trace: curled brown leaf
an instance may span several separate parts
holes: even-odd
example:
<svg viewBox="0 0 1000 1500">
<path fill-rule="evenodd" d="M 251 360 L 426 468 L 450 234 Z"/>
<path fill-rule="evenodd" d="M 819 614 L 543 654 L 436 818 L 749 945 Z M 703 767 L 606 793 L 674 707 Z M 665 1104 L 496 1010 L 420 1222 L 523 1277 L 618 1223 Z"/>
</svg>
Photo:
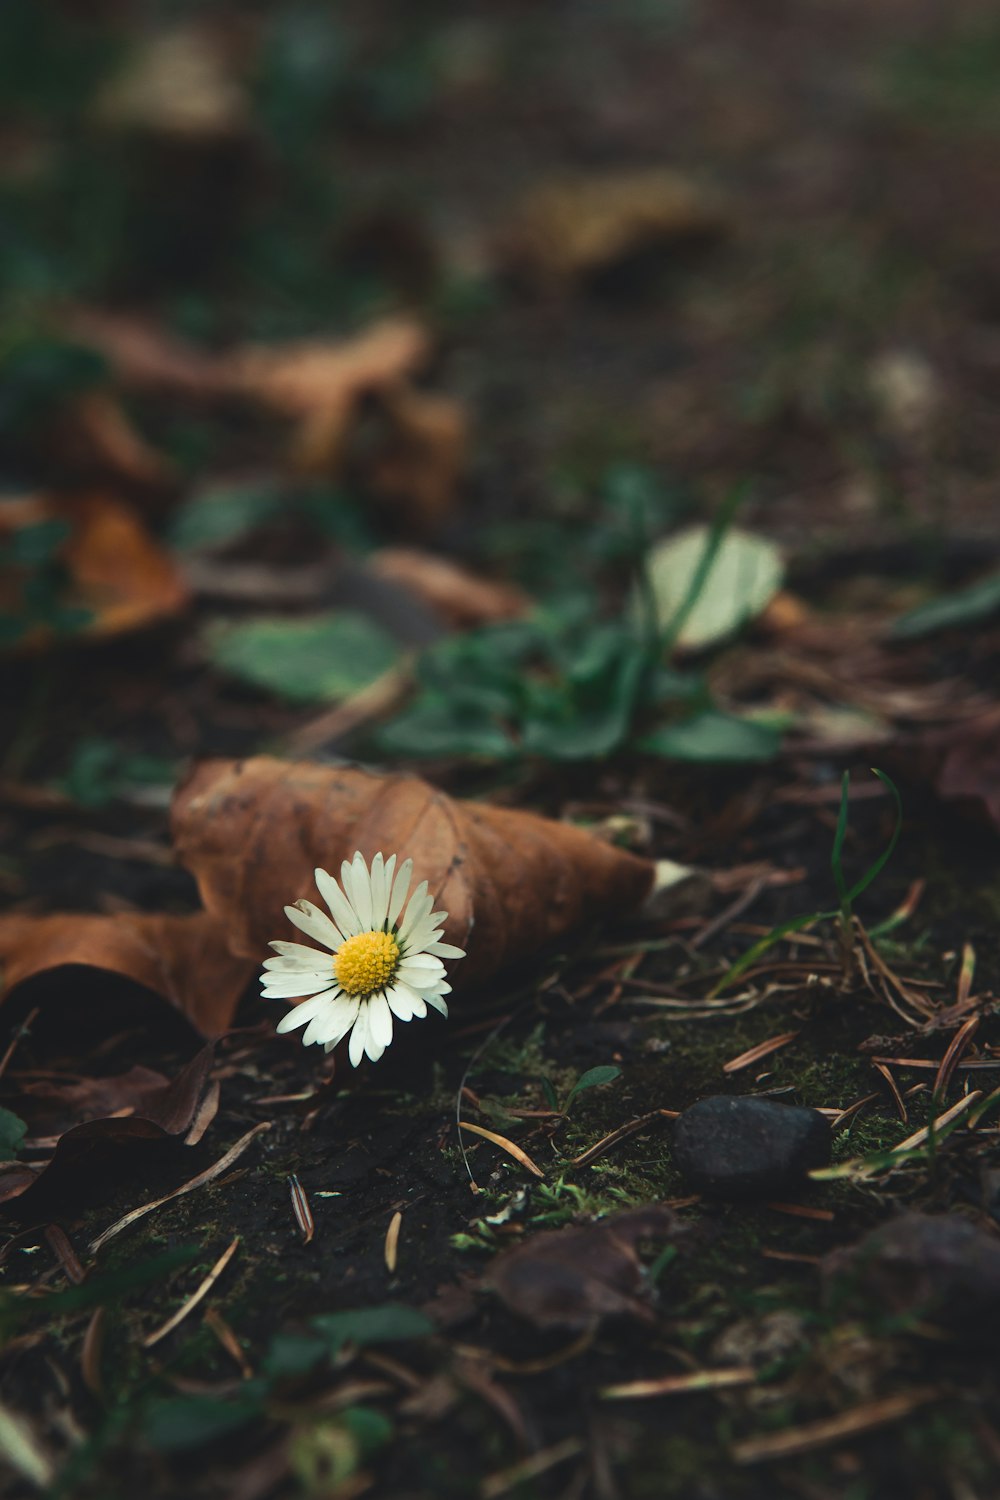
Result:
<svg viewBox="0 0 1000 1500">
<path fill-rule="evenodd" d="M 670 1209 L 656 1204 L 615 1215 L 604 1222 L 540 1233 L 496 1258 L 483 1282 L 511 1311 L 542 1329 L 584 1330 L 609 1317 L 625 1316 L 649 1323 L 654 1318 L 646 1297 L 642 1268 L 637 1249 L 638 1240 L 648 1237 L 671 1238 L 677 1233 L 677 1219 Z"/>
<path fill-rule="evenodd" d="M 266 955 L 269 940 L 294 934 L 282 909 L 297 898 L 315 896 L 314 867 L 334 872 L 359 849 L 368 861 L 378 852 L 414 858 L 414 882 L 426 879 L 436 904 L 448 913 L 445 937 L 468 951 L 452 978 L 462 988 L 601 920 L 637 909 L 653 883 L 653 864 L 600 841 L 578 828 L 529 813 L 454 800 L 421 779 L 262 758 L 241 761 L 209 761 L 199 765 L 174 798 L 173 829 L 178 858 L 196 877 L 208 915 L 224 927 L 234 953 L 257 960 Z"/>
<path fill-rule="evenodd" d="M 68 913 L 42 915 L 11 913 L 0 916 L 0 961 L 4 1000 L 27 981 L 56 969 L 81 966 L 120 975 L 165 998 L 182 1013 L 203 1036 L 218 1036 L 229 1028 L 239 999 L 252 973 L 253 965 L 228 951 L 224 934 L 209 916 L 201 912 L 190 915 L 123 913 L 112 916 Z"/>
</svg>

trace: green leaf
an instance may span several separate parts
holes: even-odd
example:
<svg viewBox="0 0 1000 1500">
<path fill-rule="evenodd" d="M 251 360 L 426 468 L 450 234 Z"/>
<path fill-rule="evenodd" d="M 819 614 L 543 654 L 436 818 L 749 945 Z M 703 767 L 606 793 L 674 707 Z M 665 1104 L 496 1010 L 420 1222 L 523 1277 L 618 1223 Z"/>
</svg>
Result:
<svg viewBox="0 0 1000 1500">
<path fill-rule="evenodd" d="M 237 1431 L 261 1417 L 262 1382 L 248 1382 L 238 1397 L 229 1400 L 192 1396 L 173 1396 L 156 1399 L 147 1407 L 144 1423 L 144 1437 L 156 1449 L 166 1452 L 180 1452 L 200 1447 Z"/>
<path fill-rule="evenodd" d="M 10 1110 L 0 1107 L 0 1159 L 5 1161 L 13 1159 L 19 1150 L 27 1133 L 27 1124 Z"/>
<path fill-rule="evenodd" d="M 194 495 L 177 510 L 168 532 L 168 541 L 175 550 L 186 553 L 201 552 L 219 549 L 240 540 L 281 512 L 287 501 L 286 490 L 275 484 L 260 484 L 255 486 L 222 487 Z"/>
<path fill-rule="evenodd" d="M 319 1337 L 307 1335 L 279 1334 L 273 1339 L 262 1364 L 262 1372 L 270 1378 L 293 1377 L 307 1374 L 328 1357 L 329 1351 L 327 1342 Z"/>
<path fill-rule="evenodd" d="M 901 797 L 895 784 L 887 774 L 876 768 L 872 768 L 872 772 L 889 790 L 894 800 L 895 810 L 895 820 L 893 832 L 885 849 L 846 893 L 843 898 L 848 909 L 856 898 L 868 888 L 881 872 L 894 851 L 901 831 L 903 818 Z"/>
<path fill-rule="evenodd" d="M 485 715 L 462 711 L 461 703 L 450 704 L 428 693 L 417 699 L 414 704 L 376 732 L 375 741 L 381 750 L 397 755 L 418 758 L 465 756 L 492 759 L 506 759 L 514 752 L 513 742 L 501 725 Z"/>
<path fill-rule="evenodd" d="M 890 631 L 891 638 L 903 640 L 916 638 L 940 631 L 979 623 L 1000 611 L 1000 573 L 993 573 L 979 581 L 962 589 L 943 595 L 905 614 L 895 621 Z"/>
<path fill-rule="evenodd" d="M 72 529 L 67 521 L 53 519 L 24 526 L 14 533 L 5 549 L 6 559 L 16 566 L 27 568 L 38 567 L 52 560 L 60 547 L 69 538 Z"/>
<path fill-rule="evenodd" d="M 850 774 L 846 769 L 842 774 L 840 804 L 831 853 L 831 866 L 841 910 L 845 914 L 849 912 L 849 905 L 846 882 L 844 877 L 842 863 L 842 852 L 848 826 L 849 806 Z"/>
<path fill-rule="evenodd" d="M 751 763 L 771 760 L 780 749 L 781 735 L 774 727 L 712 709 L 708 709 L 688 719 L 662 726 L 640 739 L 638 747 L 647 753 L 683 761 L 702 763 Z"/>
<path fill-rule="evenodd" d="M 311 1326 L 325 1339 L 329 1353 L 334 1356 L 348 1342 L 362 1346 L 378 1343 L 403 1341 L 428 1336 L 435 1331 L 433 1323 L 419 1310 L 400 1304 L 385 1304 L 372 1307 L 318 1315 L 311 1320 Z"/>
<path fill-rule="evenodd" d="M 654 546 L 647 559 L 648 575 L 660 627 L 665 632 L 677 631 L 672 645 L 698 651 L 726 638 L 764 609 L 781 586 L 785 570 L 779 550 L 771 541 L 731 527 L 720 537 L 716 530 L 700 524 Z"/>
<path fill-rule="evenodd" d="M 368 686 L 399 660 L 399 649 L 389 635 L 364 615 L 346 611 L 303 618 L 259 617 L 237 625 L 215 624 L 206 633 L 207 650 L 216 666 L 245 681 L 299 703 L 343 699 Z"/>
<path fill-rule="evenodd" d="M 621 1075 L 621 1069 L 616 1065 L 598 1065 L 584 1072 L 569 1091 L 564 1107 L 567 1108 L 571 1102 L 577 1095 L 585 1090 L 612 1082 Z"/>
</svg>

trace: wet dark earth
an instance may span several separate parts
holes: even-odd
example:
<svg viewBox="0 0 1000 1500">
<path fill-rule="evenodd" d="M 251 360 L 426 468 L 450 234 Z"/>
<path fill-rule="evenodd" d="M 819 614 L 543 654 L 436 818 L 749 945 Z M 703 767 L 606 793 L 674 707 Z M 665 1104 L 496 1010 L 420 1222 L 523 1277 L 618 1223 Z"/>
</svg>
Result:
<svg viewBox="0 0 1000 1500">
<path fill-rule="evenodd" d="M 162 998 L 102 968 L 53 969 L 2 996 L 0 1104 L 32 1127 L 3 1151 L 44 1174 L 2 1206 L 0 1455 L 11 1500 L 177 1496 L 220 1500 L 350 1500 L 354 1495 L 834 1500 L 989 1500 L 1000 1472 L 1000 1399 L 992 1337 L 999 1305 L 999 780 L 991 722 L 1000 649 L 995 610 L 927 637 L 889 639 L 890 619 L 995 567 L 1000 206 L 995 187 L 1000 28 L 986 4 L 798 5 L 563 1 L 539 6 L 220 6 L 210 22 L 251 101 L 252 140 L 171 147 L 150 172 L 149 144 L 111 145 L 83 108 L 85 66 L 171 18 L 130 5 L 59 6 L 37 79 L 0 64 L 0 140 L 4 142 L 0 366 L 28 326 L 52 331 L 70 302 L 142 316 L 204 348 L 341 333 L 400 310 L 427 321 L 435 349 L 415 388 L 454 397 L 470 425 L 457 494 L 430 522 L 420 484 L 391 504 L 372 478 L 386 413 L 365 405 L 330 532 L 289 504 L 232 538 L 222 573 L 203 567 L 187 614 L 101 641 L 75 639 L 0 661 L 0 899 L 6 912 L 190 912 L 199 892 L 170 849 L 170 789 L 199 758 L 288 755 L 325 709 L 228 676 L 205 645 L 208 627 L 249 615 L 269 588 L 294 617 L 319 563 L 367 600 L 369 552 L 402 539 L 520 587 L 552 610 L 586 580 L 607 612 L 624 613 L 631 552 L 616 494 L 638 481 L 658 531 L 714 512 L 745 482 L 738 524 L 783 543 L 789 572 L 773 608 L 704 666 L 712 700 L 796 721 L 772 760 L 735 767 L 657 759 L 629 740 L 590 760 L 436 752 L 415 768 L 445 792 L 589 824 L 636 852 L 695 872 L 661 911 L 601 922 L 488 979 L 357 1071 L 274 1031 L 280 1012 L 248 986 L 231 1027 L 211 1046 Z M 205 409 L 152 387 L 122 397 L 129 421 L 175 465 L 173 488 L 115 480 L 169 551 L 181 496 L 278 466 L 275 422 L 222 403 Z M 684 231 L 567 261 L 525 245 L 523 193 L 553 179 L 617 179 L 666 165 L 706 194 Z M 4 493 L 83 482 L 67 449 L 21 442 L 21 407 L 0 393 L 0 479 Z M 55 1146 L 83 1095 L 137 1068 L 176 1083 L 154 1126 L 117 1093 L 92 1136 Z M 310 742 L 316 759 L 408 771 L 363 721 Z M 440 618 L 388 590 L 370 608 L 407 651 L 448 633 Z M 894 836 L 897 804 L 873 764 L 899 785 L 900 838 L 886 866 L 838 918 L 837 849 L 847 885 L 863 879 Z M 762 948 L 740 973 L 731 968 L 780 925 L 827 914 Z M 723 1095 L 702 1126 L 677 1115 Z"/>
</svg>

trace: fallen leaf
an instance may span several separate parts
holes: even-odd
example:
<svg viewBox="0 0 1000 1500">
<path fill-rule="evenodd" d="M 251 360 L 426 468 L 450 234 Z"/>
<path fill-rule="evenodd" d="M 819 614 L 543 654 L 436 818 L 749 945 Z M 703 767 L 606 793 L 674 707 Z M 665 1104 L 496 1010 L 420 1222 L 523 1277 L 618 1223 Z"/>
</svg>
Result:
<svg viewBox="0 0 1000 1500">
<path fill-rule="evenodd" d="M 398 547 L 385 547 L 373 554 L 368 563 L 369 571 L 415 595 L 451 626 L 459 629 L 523 618 L 531 609 L 531 600 L 516 586 L 483 577 L 449 559 L 415 549 Z"/>
<path fill-rule="evenodd" d="M 250 400 L 294 422 L 288 458 L 297 472 L 313 476 L 342 472 L 349 463 L 360 471 L 364 484 L 389 507 L 399 509 L 415 529 L 432 530 L 451 509 L 464 457 L 466 424 L 461 406 L 449 397 L 413 389 L 408 382 L 430 356 L 430 339 L 424 327 L 413 320 L 385 319 L 346 341 L 316 340 L 236 351 L 230 358 L 224 380 L 232 394 Z M 360 453 L 356 441 L 363 413 L 368 418 Z"/>
<path fill-rule="evenodd" d="M 127 1111 L 142 1115 L 150 1100 L 155 1100 L 169 1084 L 164 1074 L 137 1064 L 121 1074 L 104 1077 L 87 1077 L 64 1081 L 54 1076 L 21 1082 L 19 1090 L 19 1106 L 29 1119 L 32 1135 L 49 1137 L 61 1134 L 73 1125 Z"/>
<path fill-rule="evenodd" d="M 384 440 L 366 467 L 366 481 L 379 500 L 406 518 L 411 528 L 424 532 L 436 530 L 452 509 L 465 456 L 466 422 L 460 403 L 447 396 L 406 388 L 385 392 L 381 404 L 386 431 Z"/>
<path fill-rule="evenodd" d="M 900 774 L 929 782 L 942 800 L 954 805 L 957 811 L 1000 832 L 1000 711 L 993 710 L 947 729 L 930 731 L 907 745 L 902 743 L 892 748 L 899 759 Z"/>
<path fill-rule="evenodd" d="M 251 618 L 235 623 L 214 623 L 205 635 L 209 654 L 217 666 L 234 676 L 296 702 L 338 701 L 364 690 L 396 664 L 400 653 L 394 641 L 375 621 L 357 612 L 347 610 L 304 617 L 275 616 Z"/>
<path fill-rule="evenodd" d="M 774 726 L 714 709 L 707 709 L 688 718 L 667 723 L 652 730 L 638 741 L 639 748 L 649 754 L 686 762 L 712 764 L 758 763 L 774 759 L 781 749 L 781 733 Z"/>
<path fill-rule="evenodd" d="M 957 1214 L 928 1215 L 908 1211 L 873 1229 L 856 1244 L 832 1251 L 823 1261 L 822 1268 L 827 1295 L 840 1307 L 866 1301 L 877 1306 L 880 1312 L 940 1320 L 950 1333 L 969 1342 L 992 1341 L 1000 1309 L 1000 1244 L 994 1236 Z"/>
<path fill-rule="evenodd" d="M 60 471 L 95 479 L 114 481 L 132 490 L 160 492 L 173 486 L 176 477 L 170 461 L 151 446 L 132 424 L 115 394 L 109 390 L 98 389 L 85 392 L 70 401 L 59 414 L 45 440 L 55 450 Z"/>
<path fill-rule="evenodd" d="M 420 324 L 407 320 L 394 319 L 378 322 L 350 340 L 312 340 L 273 346 L 250 346 L 231 355 L 226 380 L 233 395 L 240 395 L 299 423 L 294 449 L 298 467 L 308 471 L 335 469 L 345 458 L 346 442 L 358 406 L 365 397 L 391 389 L 425 363 L 430 349 L 428 334 Z"/>
<path fill-rule="evenodd" d="M 167 999 L 204 1036 L 219 1036 L 229 1028 L 239 999 L 252 974 L 253 966 L 228 952 L 225 936 L 210 917 L 201 912 L 190 915 L 123 913 L 112 916 L 65 913 L 34 915 L 11 913 L 0 916 L 0 961 L 3 978 L 2 999 L 8 999 L 20 986 L 39 975 L 66 968 L 83 967 L 118 974 Z"/>
<path fill-rule="evenodd" d="M 180 573 L 170 557 L 161 550 L 131 510 L 123 502 L 98 494 L 65 497 L 40 495 L 5 501 L 0 510 L 0 543 L 16 541 L 18 535 L 54 522 L 62 525 L 68 533 L 55 550 L 54 559 L 65 569 L 66 581 L 58 596 L 58 609 L 80 614 L 70 633 L 98 639 L 128 632 L 177 615 L 187 606 L 189 595 Z M 44 618 L 32 619 L 21 597 L 29 572 L 10 567 L 0 575 L 0 605 L 4 611 L 24 618 L 26 629 L 16 644 L 33 646 L 51 641 L 54 632 Z"/>
<path fill-rule="evenodd" d="M 165 1078 L 143 1092 L 141 1101 L 129 1115 L 93 1119 L 70 1127 L 61 1134 L 51 1159 L 38 1170 L 19 1163 L 8 1170 L 0 1168 L 0 1204 L 19 1200 L 12 1211 L 20 1217 L 35 1218 L 58 1200 L 60 1208 L 90 1199 L 100 1176 L 120 1176 L 122 1151 L 133 1151 L 184 1133 L 195 1118 L 208 1082 L 214 1051 L 209 1044 L 169 1083 Z"/>
<path fill-rule="evenodd" d="M 500 237 L 499 254 L 505 262 L 543 282 L 558 283 L 585 278 L 643 252 L 717 235 L 727 227 L 727 215 L 719 199 L 702 185 L 675 171 L 655 168 L 622 174 L 606 174 L 544 184 L 533 189 L 513 211 L 511 223 Z"/>
<path fill-rule="evenodd" d="M 675 643 L 680 648 L 698 651 L 727 638 L 746 622 L 762 612 L 780 589 L 784 571 L 780 551 L 770 540 L 730 527 L 721 539 L 705 575 L 698 584 L 698 577 L 711 540 L 710 528 L 698 524 L 665 539 L 651 549 L 647 559 L 648 575 L 660 626 L 666 631 L 683 610 L 682 624 Z M 692 590 L 697 586 L 697 592 L 688 608 Z"/>
<path fill-rule="evenodd" d="M 282 909 L 298 897 L 315 897 L 313 871 L 316 865 L 334 871 L 358 849 L 369 861 L 377 851 L 415 859 L 414 882 L 426 879 L 437 904 L 447 911 L 446 938 L 468 950 L 452 979 L 462 987 L 604 918 L 638 910 L 653 881 L 654 864 L 606 844 L 575 827 L 525 812 L 454 800 L 419 779 L 261 758 L 239 761 L 207 761 L 198 766 L 174 796 L 173 835 L 179 860 L 196 876 L 207 913 L 224 927 L 233 952 L 254 960 L 266 956 L 268 941 L 293 933 Z"/>
<path fill-rule="evenodd" d="M 100 91 L 94 109 L 95 121 L 106 128 L 126 132 L 147 132 L 176 139 L 200 141 L 241 135 L 249 128 L 245 97 L 211 29 L 194 23 L 161 29 L 144 37 L 127 55 L 123 67 Z"/>
<path fill-rule="evenodd" d="M 891 627 L 889 633 L 891 639 L 898 640 L 914 639 L 945 630 L 976 627 L 1000 612 L 1000 573 L 992 571 L 976 582 L 958 590 L 941 595 L 900 616 Z"/>
<path fill-rule="evenodd" d="M 928 431 L 944 404 L 944 390 L 938 373 L 927 358 L 915 350 L 903 348 L 891 348 L 883 351 L 870 362 L 866 371 L 868 391 L 883 426 L 892 434 L 901 438 L 914 438 Z"/>
<path fill-rule="evenodd" d="M 650 1324 L 654 1316 L 647 1301 L 643 1270 L 636 1247 L 640 1238 L 674 1238 L 678 1229 L 676 1217 L 669 1209 L 655 1205 L 615 1215 L 601 1223 L 540 1233 L 496 1258 L 483 1281 L 485 1288 L 494 1292 L 512 1312 L 542 1329 L 584 1330 L 608 1317 L 625 1316 Z"/>
<path fill-rule="evenodd" d="M 216 399 L 224 390 L 225 376 L 224 360 L 172 335 L 149 319 L 87 307 L 79 307 L 66 312 L 66 328 L 71 337 L 101 353 L 117 383 L 129 389 L 157 392 L 199 400 Z"/>
</svg>

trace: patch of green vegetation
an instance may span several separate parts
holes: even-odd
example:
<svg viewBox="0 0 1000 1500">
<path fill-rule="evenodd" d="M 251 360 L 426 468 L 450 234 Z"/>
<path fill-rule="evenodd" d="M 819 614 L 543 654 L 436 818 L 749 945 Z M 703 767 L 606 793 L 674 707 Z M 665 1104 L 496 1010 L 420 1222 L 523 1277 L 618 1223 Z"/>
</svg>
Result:
<svg viewBox="0 0 1000 1500">
<path fill-rule="evenodd" d="M 896 47 L 883 62 L 881 72 L 882 94 L 890 108 L 937 134 L 962 136 L 972 134 L 994 135 L 1000 128 L 1000 26 L 994 16 L 957 20 L 948 34 L 937 33 Z"/>
<path fill-rule="evenodd" d="M 131 752 L 110 740 L 95 736 L 82 738 L 72 747 L 69 762 L 63 775 L 51 784 L 84 808 L 105 808 L 130 789 L 156 787 L 169 788 L 177 777 L 175 764 L 160 757 Z"/>
<path fill-rule="evenodd" d="M 646 489 L 626 485 L 624 505 L 631 508 L 630 559 L 636 574 L 634 605 L 603 617 L 597 590 L 583 586 L 569 556 L 560 570 L 575 580 L 574 592 L 552 599 L 523 620 L 483 627 L 430 648 L 416 662 L 417 694 L 398 716 L 377 729 L 372 739 L 378 750 L 397 757 L 433 758 L 458 756 L 512 763 L 534 758 L 549 762 L 598 760 L 630 748 L 668 759 L 721 764 L 770 760 L 779 749 L 782 726 L 723 712 L 714 705 L 706 675 L 675 671 L 669 664 L 682 627 L 700 599 L 742 493 L 737 490 L 706 530 L 700 558 L 677 609 L 662 621 L 647 568 Z"/>
</svg>

